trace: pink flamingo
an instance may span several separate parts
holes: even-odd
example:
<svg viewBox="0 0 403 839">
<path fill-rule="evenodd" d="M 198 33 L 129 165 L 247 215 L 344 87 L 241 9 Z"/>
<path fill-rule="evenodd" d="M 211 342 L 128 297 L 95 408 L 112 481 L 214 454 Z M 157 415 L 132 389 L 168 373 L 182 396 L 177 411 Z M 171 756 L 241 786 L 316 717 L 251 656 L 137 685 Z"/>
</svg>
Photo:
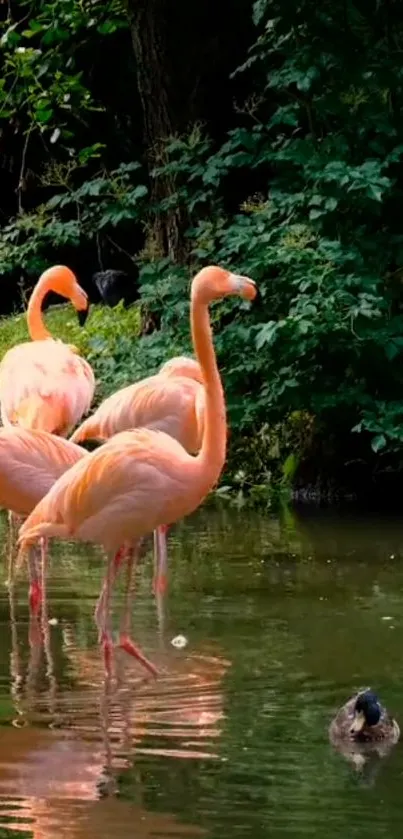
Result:
<svg viewBox="0 0 403 839">
<path fill-rule="evenodd" d="M 180 356 L 171 359 L 163 365 L 158 374 L 148 377 L 117 391 L 103 401 L 91 417 L 85 420 L 73 434 L 71 440 L 77 444 L 91 439 L 103 441 L 122 431 L 142 427 L 163 431 L 175 439 L 191 454 L 197 454 L 201 446 L 204 418 L 204 392 L 202 372 L 199 363 L 191 358 Z M 153 585 L 155 593 L 161 594 L 165 593 L 167 582 L 167 525 L 161 525 L 154 533 L 155 571 Z M 128 561 L 131 562 L 130 550 L 127 546 Z"/>
<path fill-rule="evenodd" d="M 72 442 L 40 430 L 31 430 L 15 426 L 0 429 L 0 507 L 8 509 L 16 516 L 26 517 L 46 494 L 58 478 L 71 466 L 88 453 Z M 30 587 L 29 598 L 32 611 L 37 614 L 41 601 L 46 569 L 46 553 L 44 539 L 41 539 L 42 571 L 42 587 L 39 583 L 34 562 L 30 564 Z M 9 584 L 11 584 L 12 572 L 12 550 L 10 550 L 9 567 Z"/>
<path fill-rule="evenodd" d="M 0 364 L 0 395 L 1 415 L 3 426 L 18 425 L 23 427 L 45 430 L 65 437 L 89 409 L 95 389 L 95 380 L 91 366 L 80 356 L 75 348 L 52 338 L 43 321 L 41 307 L 45 297 L 51 290 L 70 300 L 78 313 L 80 324 L 84 325 L 89 309 L 88 297 L 77 281 L 72 271 L 64 266 L 54 266 L 42 274 L 29 300 L 27 315 L 29 333 L 32 340 L 15 346 L 6 353 Z"/>
<path fill-rule="evenodd" d="M 194 349 L 202 370 L 205 389 L 204 429 L 201 448 L 197 456 L 189 455 L 179 443 L 164 432 L 144 428 L 119 433 L 98 449 L 77 463 L 59 478 L 48 493 L 31 513 L 19 531 L 20 555 L 39 538 L 44 536 L 95 542 L 103 546 L 109 556 L 105 593 L 101 598 L 96 615 L 104 654 L 105 668 L 109 672 L 112 647 L 109 619 L 110 594 L 119 560 L 120 547 L 124 542 L 138 545 L 142 537 L 164 524 L 170 524 L 194 512 L 218 480 L 225 462 L 227 437 L 225 400 L 213 345 L 208 306 L 213 301 L 233 294 L 252 301 L 256 295 L 256 284 L 249 278 L 235 274 L 214 265 L 201 270 L 193 280 L 191 292 L 191 326 Z M 157 670 L 127 635 L 121 632 L 119 645 L 136 658 L 153 674 L 157 676 Z"/>
</svg>

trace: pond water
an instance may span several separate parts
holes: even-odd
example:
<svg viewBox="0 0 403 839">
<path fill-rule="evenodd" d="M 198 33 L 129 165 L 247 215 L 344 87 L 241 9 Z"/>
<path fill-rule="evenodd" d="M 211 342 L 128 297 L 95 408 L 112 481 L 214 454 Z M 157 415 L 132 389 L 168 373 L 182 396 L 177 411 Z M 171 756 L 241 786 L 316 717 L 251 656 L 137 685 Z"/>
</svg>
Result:
<svg viewBox="0 0 403 839">
<path fill-rule="evenodd" d="M 345 513 L 287 514 L 278 519 L 259 513 L 206 509 L 171 531 L 169 539 L 170 581 L 163 608 L 158 611 L 151 591 L 152 565 L 150 550 L 138 567 L 132 612 L 133 636 L 162 671 L 159 680 L 149 679 L 125 653 L 116 654 L 116 680 L 106 684 L 92 615 L 105 566 L 99 551 L 71 545 L 53 545 L 48 588 L 48 613 L 43 644 L 35 622 L 29 622 L 25 571 L 11 596 L 4 584 L 7 562 L 7 519 L 1 520 L 4 561 L 0 591 L 0 837 L 26 836 L 44 839 L 183 837 L 272 839 L 311 836 L 401 839 L 403 816 L 403 746 L 398 745 L 387 758 L 360 772 L 329 744 L 327 729 L 332 716 L 358 686 L 371 685 L 403 725 L 403 522 L 393 518 Z M 115 625 L 124 606 L 122 586 L 112 604 Z M 188 644 L 179 650 L 170 641 L 182 633 Z"/>
</svg>

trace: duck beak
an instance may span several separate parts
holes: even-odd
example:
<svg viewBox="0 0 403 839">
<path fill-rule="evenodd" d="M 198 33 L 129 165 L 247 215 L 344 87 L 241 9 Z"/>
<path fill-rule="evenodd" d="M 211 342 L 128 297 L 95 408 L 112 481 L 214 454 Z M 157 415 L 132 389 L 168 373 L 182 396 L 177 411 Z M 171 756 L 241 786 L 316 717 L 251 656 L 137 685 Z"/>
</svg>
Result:
<svg viewBox="0 0 403 839">
<path fill-rule="evenodd" d="M 80 327 L 84 326 L 88 317 L 90 307 L 89 303 L 86 309 L 77 310 L 77 314 L 78 320 Z"/>
<path fill-rule="evenodd" d="M 356 712 L 350 729 L 350 734 L 357 734 L 361 732 L 365 725 L 365 715 L 361 710 L 360 712 Z"/>
</svg>

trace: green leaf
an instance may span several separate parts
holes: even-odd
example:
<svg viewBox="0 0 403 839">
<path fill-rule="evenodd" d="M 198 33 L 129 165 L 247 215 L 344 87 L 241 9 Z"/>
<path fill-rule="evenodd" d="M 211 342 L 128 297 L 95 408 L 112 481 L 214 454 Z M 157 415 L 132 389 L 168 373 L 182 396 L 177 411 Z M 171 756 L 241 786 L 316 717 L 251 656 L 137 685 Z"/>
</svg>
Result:
<svg viewBox="0 0 403 839">
<path fill-rule="evenodd" d="M 320 194 L 315 193 L 310 197 L 309 202 L 308 202 L 310 206 L 319 206 L 323 204 L 325 200 L 324 196 Z"/>
<path fill-rule="evenodd" d="M 284 462 L 282 467 L 283 477 L 285 481 L 291 482 L 295 475 L 299 465 L 300 459 L 297 454 L 291 453 Z"/>
<path fill-rule="evenodd" d="M 97 142 L 87 147 L 81 149 L 78 154 L 78 158 L 81 164 L 85 164 L 91 159 L 100 157 L 102 151 L 105 147 L 104 143 Z"/>
<path fill-rule="evenodd" d="M 256 26 L 260 23 L 264 16 L 268 7 L 267 0 L 256 0 L 253 4 L 253 21 Z"/>
<path fill-rule="evenodd" d="M 386 446 L 386 439 L 384 435 L 385 434 L 378 434 L 372 439 L 371 443 L 371 447 L 375 453 L 377 453 Z"/>
<path fill-rule="evenodd" d="M 385 344 L 384 348 L 385 354 L 389 361 L 391 361 L 402 351 L 402 347 L 399 347 L 394 341 L 390 341 Z"/>
<path fill-rule="evenodd" d="M 52 209 L 54 209 L 60 205 L 63 198 L 63 196 L 58 194 L 53 196 L 48 200 L 46 205 L 48 209 L 54 210 Z"/>
<path fill-rule="evenodd" d="M 256 346 L 258 350 L 262 348 L 266 344 L 271 344 L 275 338 L 278 327 L 278 323 L 275 321 L 270 321 L 263 325 L 259 330 L 256 339 Z"/>
<path fill-rule="evenodd" d="M 122 25 L 122 21 L 118 20 L 110 19 L 111 20 L 104 21 L 97 26 L 97 31 L 101 34 L 106 35 L 115 33 Z"/>
<path fill-rule="evenodd" d="M 325 214 L 324 212 L 325 211 L 318 208 L 315 208 L 310 210 L 309 215 L 309 219 L 311 220 L 315 220 L 319 218 Z"/>
<path fill-rule="evenodd" d="M 148 193 L 148 190 L 146 186 L 142 184 L 139 185 L 134 188 L 129 194 L 130 201 L 134 202 L 141 198 L 145 197 Z"/>
<path fill-rule="evenodd" d="M 374 184 L 370 184 L 367 188 L 367 195 L 377 201 L 381 202 L 383 198 L 384 190 L 382 190 L 379 186 Z"/>
<path fill-rule="evenodd" d="M 40 124 L 44 124 L 48 122 L 52 118 L 53 114 L 53 108 L 38 108 L 35 112 L 35 118 Z"/>
<path fill-rule="evenodd" d="M 307 93 L 310 89 L 314 81 L 318 76 L 318 71 L 316 67 L 312 67 L 307 70 L 307 72 L 299 77 L 296 82 L 297 88 L 303 92 Z"/>
</svg>

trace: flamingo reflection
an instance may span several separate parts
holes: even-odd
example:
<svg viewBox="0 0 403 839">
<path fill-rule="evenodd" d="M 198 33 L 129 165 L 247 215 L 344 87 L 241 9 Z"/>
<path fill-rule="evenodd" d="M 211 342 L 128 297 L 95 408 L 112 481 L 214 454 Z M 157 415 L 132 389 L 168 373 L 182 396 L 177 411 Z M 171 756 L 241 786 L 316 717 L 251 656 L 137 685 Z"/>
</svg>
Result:
<svg viewBox="0 0 403 839">
<path fill-rule="evenodd" d="M 36 617 L 31 614 L 29 656 L 26 673 L 19 652 L 14 591 L 9 591 L 12 638 L 11 667 L 12 693 L 16 712 L 15 727 L 2 727 L 0 758 L 0 825 L 14 831 L 28 831 L 36 839 L 54 839 L 55 835 L 69 839 L 80 839 L 86 837 L 127 837 L 128 831 L 135 823 L 137 838 L 147 839 L 157 835 L 161 837 L 201 836 L 205 831 L 193 825 L 180 824 L 171 813 L 152 813 L 143 806 L 141 773 L 136 768 L 136 801 L 128 801 L 116 796 L 119 776 L 131 769 L 135 756 L 128 736 L 132 723 L 127 716 L 130 705 L 122 700 L 122 688 L 104 676 L 102 665 L 95 650 L 94 656 L 100 676 L 95 694 L 78 694 L 83 706 L 77 724 L 77 707 L 68 713 L 70 703 L 57 702 L 55 671 L 50 641 L 44 635 L 50 631 L 44 614 L 41 626 Z M 59 728 L 35 727 L 32 723 L 43 703 L 40 687 L 39 671 L 43 652 L 45 657 L 50 688 L 46 698 L 48 721 Z M 69 697 L 74 707 L 74 694 L 69 693 Z"/>
<path fill-rule="evenodd" d="M 219 758 L 219 754 L 212 749 L 212 744 L 219 740 L 225 715 L 224 706 L 223 680 L 231 663 L 216 650 L 206 644 L 195 652 L 177 651 L 167 640 L 163 603 L 162 599 L 158 604 L 160 621 L 160 644 L 156 659 L 161 674 L 157 684 L 141 676 L 118 650 L 116 658 L 116 684 L 122 716 L 128 723 L 131 748 L 135 747 L 136 752 L 188 758 Z M 104 677 L 102 664 L 95 650 L 82 649 L 77 646 L 73 626 L 67 625 L 63 629 L 64 648 L 70 662 L 72 674 L 80 683 L 92 689 L 99 688 Z M 126 601 L 122 621 L 130 621 L 130 597 Z M 119 727 L 119 717 L 114 724 Z"/>
</svg>

